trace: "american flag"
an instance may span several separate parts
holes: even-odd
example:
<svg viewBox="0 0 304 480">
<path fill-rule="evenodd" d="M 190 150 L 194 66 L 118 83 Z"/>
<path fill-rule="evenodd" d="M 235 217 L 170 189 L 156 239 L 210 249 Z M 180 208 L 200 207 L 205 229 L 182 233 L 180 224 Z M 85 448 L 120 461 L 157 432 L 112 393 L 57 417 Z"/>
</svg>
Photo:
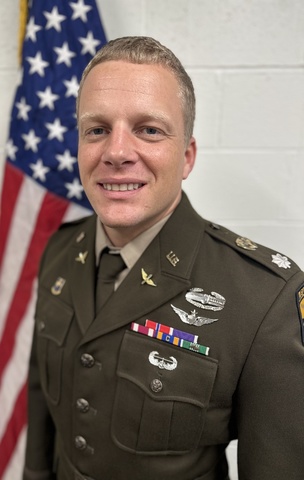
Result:
<svg viewBox="0 0 304 480">
<path fill-rule="evenodd" d="M 27 6 L 27 19 L 22 54 L 21 81 L 17 88 L 12 110 L 8 141 L 6 147 L 6 160 L 1 202 L 0 233 L 0 473 L 1 480 L 14 480 L 20 478 L 23 461 L 26 429 L 27 369 L 31 343 L 36 295 L 36 278 L 40 257 L 49 237 L 62 222 L 91 214 L 90 206 L 80 183 L 77 164 L 77 133 L 75 111 L 75 103 L 81 74 L 85 66 L 95 53 L 106 41 L 99 12 L 95 0 L 33 0 Z"/>
</svg>

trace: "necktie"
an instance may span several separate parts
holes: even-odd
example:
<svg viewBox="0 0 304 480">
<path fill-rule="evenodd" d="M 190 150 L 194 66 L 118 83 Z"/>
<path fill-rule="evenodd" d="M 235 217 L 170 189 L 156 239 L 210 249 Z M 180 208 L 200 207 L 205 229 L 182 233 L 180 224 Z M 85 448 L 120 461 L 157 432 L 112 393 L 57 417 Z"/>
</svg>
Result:
<svg viewBox="0 0 304 480">
<path fill-rule="evenodd" d="M 114 290 L 114 284 L 117 277 L 120 272 L 125 268 L 125 264 L 120 254 L 118 253 L 110 253 L 108 248 L 105 248 L 101 254 L 98 270 L 97 276 L 96 295 L 96 314 L 101 309 Z"/>
</svg>

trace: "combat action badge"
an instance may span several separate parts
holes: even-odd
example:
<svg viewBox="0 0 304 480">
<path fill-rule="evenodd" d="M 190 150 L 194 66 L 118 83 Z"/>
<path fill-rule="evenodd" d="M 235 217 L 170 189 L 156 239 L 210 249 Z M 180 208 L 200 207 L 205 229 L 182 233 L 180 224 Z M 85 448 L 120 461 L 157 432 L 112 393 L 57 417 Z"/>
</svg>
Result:
<svg viewBox="0 0 304 480">
<path fill-rule="evenodd" d="M 302 343 L 304 347 L 304 285 L 302 285 L 296 293 L 296 297 L 298 310 L 300 323 L 301 329 L 301 333 Z"/>
</svg>

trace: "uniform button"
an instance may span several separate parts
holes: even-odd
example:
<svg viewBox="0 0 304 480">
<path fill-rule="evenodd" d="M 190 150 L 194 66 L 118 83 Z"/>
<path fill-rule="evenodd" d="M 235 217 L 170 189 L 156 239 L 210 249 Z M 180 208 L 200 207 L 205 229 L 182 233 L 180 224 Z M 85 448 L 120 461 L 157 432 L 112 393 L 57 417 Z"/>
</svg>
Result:
<svg viewBox="0 0 304 480">
<path fill-rule="evenodd" d="M 90 407 L 89 402 L 87 400 L 83 398 L 78 398 L 76 404 L 77 408 L 80 412 L 85 413 L 89 411 Z"/>
<path fill-rule="evenodd" d="M 212 229 L 217 230 L 219 230 L 221 228 L 218 224 L 214 223 L 211 223 L 210 225 Z"/>
<path fill-rule="evenodd" d="M 81 363 L 84 367 L 89 368 L 93 367 L 95 363 L 94 357 L 92 355 L 85 353 L 81 355 Z"/>
<path fill-rule="evenodd" d="M 153 379 L 150 384 L 150 387 L 153 392 L 156 393 L 160 392 L 162 390 L 163 386 L 162 382 L 158 379 Z"/>
<path fill-rule="evenodd" d="M 43 321 L 39 321 L 38 326 L 38 331 L 40 332 L 44 331 L 45 327 L 45 323 Z"/>
<path fill-rule="evenodd" d="M 81 450 L 85 450 L 87 446 L 87 443 L 84 437 L 80 436 L 76 436 L 75 439 L 75 445 L 77 449 Z"/>
</svg>

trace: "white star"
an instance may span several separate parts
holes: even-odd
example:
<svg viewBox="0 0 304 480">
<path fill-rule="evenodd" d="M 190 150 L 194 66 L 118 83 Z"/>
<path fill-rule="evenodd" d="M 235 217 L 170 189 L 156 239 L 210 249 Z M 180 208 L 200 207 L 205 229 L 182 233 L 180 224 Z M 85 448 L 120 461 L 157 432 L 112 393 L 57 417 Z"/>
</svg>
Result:
<svg viewBox="0 0 304 480">
<path fill-rule="evenodd" d="M 30 74 L 37 73 L 42 77 L 44 76 L 44 70 L 49 64 L 49 63 L 43 60 L 41 54 L 41 52 L 37 52 L 36 56 L 34 57 L 26 57 L 26 60 L 30 63 L 31 67 L 29 72 Z"/>
<path fill-rule="evenodd" d="M 53 8 L 51 12 L 44 11 L 43 13 L 47 20 L 46 29 L 47 30 L 53 28 L 58 32 L 62 31 L 61 30 L 61 22 L 63 22 L 66 18 L 66 16 L 62 15 L 59 14 L 57 6 L 53 7 Z"/>
<path fill-rule="evenodd" d="M 40 100 L 39 108 L 47 107 L 51 110 L 54 110 L 54 103 L 59 97 L 59 95 L 54 94 L 49 86 L 47 87 L 46 87 L 45 91 L 38 91 L 37 94 L 39 97 L 41 101 Z"/>
<path fill-rule="evenodd" d="M 80 37 L 79 40 L 83 46 L 82 49 L 81 54 L 85 55 L 83 54 L 89 53 L 93 56 L 94 56 L 96 52 L 96 48 L 100 43 L 100 41 L 95 39 L 94 39 L 93 35 L 91 31 L 89 31 L 86 38 Z"/>
<path fill-rule="evenodd" d="M 42 160 L 38 159 L 40 160 L 37 160 L 36 164 L 32 164 L 32 163 L 29 165 L 30 167 L 33 171 L 33 178 L 38 179 L 43 182 L 47 181 L 46 180 L 46 175 L 50 170 L 51 169 L 45 166 L 44 167 Z"/>
<path fill-rule="evenodd" d="M 64 42 L 61 48 L 59 47 L 54 47 L 54 49 L 58 56 L 57 62 L 55 63 L 59 64 L 64 63 L 69 67 L 71 66 L 71 58 L 76 56 L 77 55 L 73 52 L 69 50 L 69 47 L 67 42 Z"/>
<path fill-rule="evenodd" d="M 73 10 L 72 20 L 79 18 L 84 22 L 87 22 L 87 12 L 91 10 L 92 8 L 93 7 L 84 4 L 84 0 L 78 0 L 78 2 L 76 3 L 70 3 L 70 5 Z"/>
<path fill-rule="evenodd" d="M 18 110 L 17 118 L 20 118 L 26 121 L 28 120 L 28 113 L 31 109 L 31 106 L 28 105 L 24 97 L 22 97 L 20 101 L 16 103 L 16 106 Z"/>
<path fill-rule="evenodd" d="M 31 129 L 28 134 L 22 134 L 22 137 L 25 143 L 25 150 L 30 150 L 30 148 L 33 152 L 37 152 L 38 149 L 37 146 L 41 139 L 35 135 L 35 133 L 33 129 Z"/>
<path fill-rule="evenodd" d="M 12 140 L 10 139 L 9 139 L 6 145 L 6 152 L 10 160 L 16 160 L 16 155 L 15 155 L 18 150 L 18 148 L 14 145 Z"/>
<path fill-rule="evenodd" d="M 76 76 L 73 76 L 70 81 L 68 80 L 64 80 L 63 82 L 67 89 L 65 96 L 67 97 L 74 96 L 76 99 L 77 97 L 79 88 L 79 84 Z"/>
<path fill-rule="evenodd" d="M 74 157 L 72 157 L 70 152 L 68 151 L 70 150 L 65 150 L 64 154 L 60 155 L 56 155 L 56 158 L 59 162 L 58 170 L 60 171 L 64 169 L 66 169 L 71 172 L 73 171 L 73 164 L 77 162 L 77 159 Z"/>
<path fill-rule="evenodd" d="M 81 199 L 82 197 L 83 188 L 78 179 L 79 178 L 75 178 L 73 181 L 73 183 L 65 183 L 65 187 L 66 187 L 68 191 L 67 196 L 69 198 L 76 197 L 77 199 Z"/>
<path fill-rule="evenodd" d="M 34 42 L 36 42 L 37 38 L 36 37 L 36 33 L 42 29 L 42 27 L 38 25 L 35 24 L 34 17 L 31 17 L 29 20 L 27 25 L 25 38 L 27 39 L 31 39 Z"/>
<path fill-rule="evenodd" d="M 47 123 L 45 124 L 49 131 L 48 139 L 50 140 L 55 138 L 62 142 L 64 138 L 63 135 L 68 129 L 65 126 L 61 125 L 60 119 L 56 118 L 58 119 L 55 119 L 54 123 Z"/>
</svg>

